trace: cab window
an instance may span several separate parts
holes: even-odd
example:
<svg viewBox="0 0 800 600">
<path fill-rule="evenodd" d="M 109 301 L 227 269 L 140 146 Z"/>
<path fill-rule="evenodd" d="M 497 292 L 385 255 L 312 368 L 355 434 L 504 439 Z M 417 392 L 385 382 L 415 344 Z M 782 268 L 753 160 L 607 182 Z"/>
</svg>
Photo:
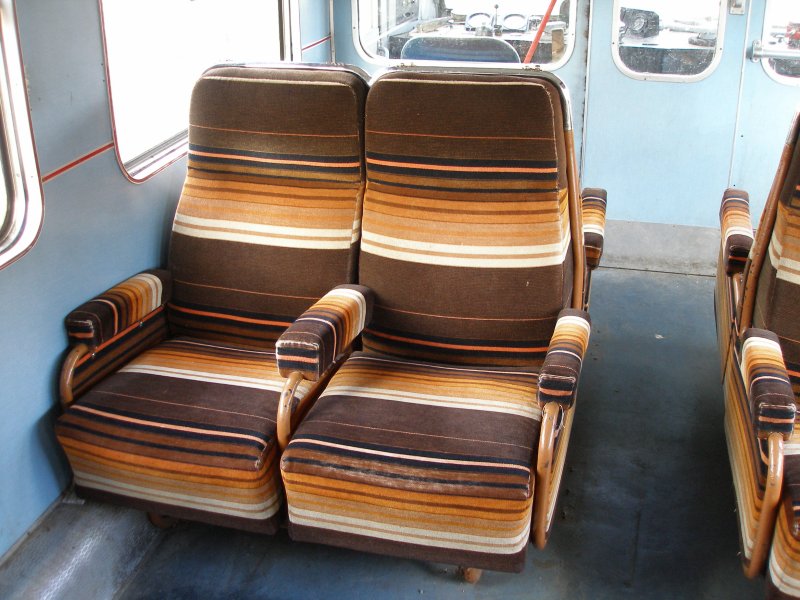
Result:
<svg viewBox="0 0 800 600">
<path fill-rule="evenodd" d="M 676 81 L 694 81 L 709 76 L 721 58 L 726 3 L 719 0 L 615 0 L 612 39 L 612 50 L 615 62 L 623 73 L 637 79 Z"/>
<path fill-rule="evenodd" d="M 417 61 L 446 61 L 518 64 L 526 62 L 539 65 L 546 69 L 556 69 L 568 61 L 574 46 L 577 1 L 559 0 L 548 15 L 549 0 L 377 0 L 356 0 L 356 44 L 368 59 L 378 62 Z"/>
</svg>

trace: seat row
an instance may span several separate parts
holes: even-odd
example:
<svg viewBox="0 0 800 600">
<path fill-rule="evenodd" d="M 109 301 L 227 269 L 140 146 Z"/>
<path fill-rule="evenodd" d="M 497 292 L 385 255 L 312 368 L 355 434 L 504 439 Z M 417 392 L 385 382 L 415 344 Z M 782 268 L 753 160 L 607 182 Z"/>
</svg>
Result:
<svg viewBox="0 0 800 600">
<path fill-rule="evenodd" d="M 530 538 L 542 548 L 548 537 L 567 448 L 583 355 L 588 344 L 590 275 L 602 256 L 606 193 L 596 188 L 579 193 L 567 94 L 555 76 L 533 71 L 391 70 L 371 83 L 354 68 L 291 66 L 211 68 L 197 83 L 191 105 L 187 175 L 172 227 L 167 268 L 142 272 L 77 308 L 65 320 L 71 345 L 59 381 L 64 412 L 56 433 L 70 461 L 78 493 L 168 515 L 270 534 L 287 521 L 292 538 L 471 567 L 519 572 Z M 724 194 L 716 311 L 726 402 L 726 429 L 738 503 L 744 567 L 750 577 L 767 567 L 771 595 L 800 598 L 800 440 L 795 433 L 796 393 L 800 392 L 800 349 L 796 290 L 800 280 L 800 126 L 794 125 L 755 236 L 746 193 L 732 188 Z"/>
<path fill-rule="evenodd" d="M 722 235 L 715 298 L 716 319 L 725 397 L 725 428 L 738 508 L 740 539 L 745 573 L 752 578 L 767 568 L 768 597 L 773 598 L 800 598 L 800 426 L 796 418 L 796 405 L 800 387 L 800 232 L 800 121 L 795 119 L 782 154 L 778 169 L 757 230 L 754 236 L 748 193 L 732 188 L 724 193 L 720 211 Z"/>
<path fill-rule="evenodd" d="M 151 513 L 273 534 L 287 518 L 291 538 L 478 568 L 520 571 L 530 538 L 543 547 L 549 532 L 570 429 L 580 371 L 589 336 L 588 280 L 602 253 L 605 192 L 591 189 L 580 199 L 566 91 L 555 77 L 530 71 L 499 74 L 399 70 L 385 74 L 370 85 L 354 68 L 225 66 L 208 70 L 194 87 L 190 113 L 188 171 L 172 227 L 167 268 L 142 272 L 77 308 L 65 319 L 71 346 L 60 378 L 64 411 L 55 430 L 69 460 L 78 494 L 140 508 Z"/>
</svg>

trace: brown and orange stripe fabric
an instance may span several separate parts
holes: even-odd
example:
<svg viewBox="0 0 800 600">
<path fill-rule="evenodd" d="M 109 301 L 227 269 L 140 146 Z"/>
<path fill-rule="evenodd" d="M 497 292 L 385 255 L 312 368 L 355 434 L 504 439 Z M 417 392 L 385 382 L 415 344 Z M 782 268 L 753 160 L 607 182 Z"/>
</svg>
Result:
<svg viewBox="0 0 800 600">
<path fill-rule="evenodd" d="M 722 243 L 716 295 L 717 325 L 723 362 L 726 409 L 725 425 L 737 499 L 744 562 L 749 560 L 763 500 L 767 457 L 765 438 L 775 430 L 785 436 L 783 496 L 778 515 L 767 569 L 768 598 L 800 598 L 800 427 L 795 420 L 797 396 L 800 391 L 800 335 L 797 309 L 800 298 L 800 235 L 797 224 L 800 220 L 800 148 L 797 142 L 800 131 L 796 124 L 789 138 L 793 153 L 785 180 L 778 183 L 780 196 L 776 207 L 775 224 L 771 231 L 760 228 L 756 235 L 759 240 L 768 241 L 768 253 L 758 277 L 755 293 L 753 327 L 738 338 L 736 324 L 741 303 L 737 298 L 735 277 L 752 266 L 746 255 L 753 243 L 747 194 L 739 190 L 726 190 L 721 209 Z"/>
<path fill-rule="evenodd" d="M 600 188 L 585 188 L 582 192 L 582 211 L 584 242 L 587 266 L 591 269 L 597 268 L 601 261 L 604 245 L 607 201 L 607 190 Z"/>
<path fill-rule="evenodd" d="M 64 321 L 71 345 L 86 344 L 89 350 L 76 364 L 73 376 L 73 395 L 79 396 L 142 352 L 162 341 L 168 336 L 165 307 L 171 295 L 171 274 L 165 270 L 153 270 L 143 272 L 117 285 L 71 312 Z"/>
<path fill-rule="evenodd" d="M 469 367 L 408 360 L 357 352 L 336 373 L 299 428 L 283 455 L 281 464 L 287 496 L 291 536 L 297 540 L 325 543 L 386 554 L 509 571 L 521 571 L 530 530 L 532 495 L 532 463 L 542 414 L 536 402 L 537 373 L 514 367 Z"/>
<path fill-rule="evenodd" d="M 542 407 L 551 400 L 567 407 L 574 403 L 576 397 L 578 382 L 584 356 L 587 350 L 591 327 L 591 319 L 586 311 L 574 309 L 564 309 L 560 314 L 543 364 L 539 373 L 538 390 L 538 403 Z"/>
<path fill-rule="evenodd" d="M 225 67 L 209 70 L 194 88 L 190 116 L 188 173 L 174 221 L 169 254 L 169 276 L 156 272 L 163 287 L 158 301 L 153 276 L 120 286 L 70 315 L 71 340 L 95 343 L 95 352 L 81 359 L 74 374 L 77 399 L 59 420 L 55 431 L 70 461 L 79 492 L 164 514 L 262 532 L 275 532 L 283 499 L 275 437 L 278 398 L 284 382 L 277 368 L 274 344 L 283 329 L 335 285 L 354 280 L 364 176 L 362 156 L 365 82 L 354 73 L 335 69 Z M 307 395 L 312 384 L 301 382 L 296 397 Z M 77 320 L 85 316 L 86 325 L 79 330 Z"/>
<path fill-rule="evenodd" d="M 720 210 L 720 218 L 722 233 L 722 259 L 724 263 L 725 273 L 731 274 L 743 271 L 753 243 L 754 239 L 749 207 L 749 195 L 744 191 L 730 187 L 724 192 Z"/>
<path fill-rule="evenodd" d="M 793 432 L 796 409 L 795 400 L 785 367 L 778 337 L 770 331 L 750 328 L 742 335 L 741 360 L 741 370 L 747 386 L 752 418 L 758 437 L 766 439 L 771 433 L 780 433 L 787 440 Z"/>
<path fill-rule="evenodd" d="M 548 80 L 528 76 L 398 72 L 382 75 L 369 90 L 366 112 L 367 191 L 365 195 L 359 283 L 375 292 L 375 307 L 363 336 L 364 351 L 353 354 L 337 372 L 297 430 L 282 457 L 281 464 L 292 538 L 399 556 L 508 571 L 521 571 L 530 534 L 535 458 L 541 420 L 537 394 L 540 373 L 561 310 L 571 303 L 572 267 L 563 122 L 559 92 Z M 573 352 L 582 344 L 566 322 L 558 346 Z"/>
<path fill-rule="evenodd" d="M 171 297 L 171 274 L 165 270 L 149 270 L 141 273 L 122 282 L 70 312 L 64 321 L 70 343 L 74 344 L 85 343 L 91 348 L 96 348 L 108 342 L 132 326 L 137 325 L 147 316 L 163 306 Z"/>
<path fill-rule="evenodd" d="M 800 303 L 800 144 L 796 143 L 800 132 L 800 127 L 794 131 L 795 146 L 791 164 L 781 192 L 774 229 L 771 233 L 768 255 L 759 278 L 754 315 L 754 325 L 771 330 L 778 336 L 788 374 L 796 399 L 800 393 L 800 319 L 797 314 Z M 768 571 L 771 586 L 789 597 L 800 597 L 800 426 L 796 421 L 794 432 L 790 440 L 784 444 L 784 497 L 783 512 L 778 519 Z"/>
<path fill-rule="evenodd" d="M 334 286 L 354 280 L 363 188 L 363 115 L 366 84 L 352 72 L 331 70 L 277 70 L 224 67 L 207 72 L 196 85 L 191 113 L 188 172 L 174 221 L 169 258 L 175 289 L 169 306 L 171 327 L 175 333 L 247 345 L 270 347 L 295 318 Z"/>
<path fill-rule="evenodd" d="M 449 363 L 480 365 L 541 365 L 559 311 L 569 303 L 572 273 L 565 150 L 559 93 L 549 81 L 518 76 L 474 76 L 468 80 L 458 75 L 432 74 L 389 73 L 371 88 L 367 103 L 366 145 L 367 177 L 359 282 L 377 291 L 374 316 L 364 335 L 364 348 L 372 352 Z"/>
<path fill-rule="evenodd" d="M 335 358 L 347 350 L 355 339 L 359 336 L 370 319 L 374 297 L 371 290 L 363 286 L 345 284 L 333 289 L 299 317 L 295 321 L 280 337 L 276 345 L 277 361 L 280 374 L 286 378 L 293 372 L 300 372 L 304 378 L 313 381 L 318 381 L 322 376 L 334 363 Z"/>
</svg>

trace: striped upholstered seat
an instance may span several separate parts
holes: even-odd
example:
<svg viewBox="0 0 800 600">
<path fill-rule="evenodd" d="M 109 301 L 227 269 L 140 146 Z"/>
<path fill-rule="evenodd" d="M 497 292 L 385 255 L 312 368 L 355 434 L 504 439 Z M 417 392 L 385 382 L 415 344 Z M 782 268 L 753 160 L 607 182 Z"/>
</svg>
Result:
<svg viewBox="0 0 800 600">
<path fill-rule="evenodd" d="M 754 242 L 747 194 L 737 190 L 727 190 L 722 203 L 722 246 L 717 279 L 717 324 L 724 374 L 726 405 L 726 430 L 737 498 L 743 560 L 747 574 L 753 576 L 762 570 L 768 553 L 769 597 L 800 597 L 800 425 L 795 420 L 797 396 L 800 390 L 800 242 L 800 125 L 796 122 L 785 149 L 772 194 L 768 200 Z"/>
<path fill-rule="evenodd" d="M 335 375 L 295 432 L 281 459 L 292 538 L 413 558 L 507 571 L 521 571 L 531 533 L 535 485 L 545 484 L 536 471 L 544 410 L 550 428 L 554 407 L 563 406 L 565 424 L 571 421 L 571 405 L 589 332 L 588 315 L 569 306 L 583 307 L 582 230 L 569 216 L 578 213 L 579 197 L 571 193 L 561 96 L 550 80 L 528 76 L 395 71 L 378 78 L 368 93 L 366 124 L 367 189 L 365 199 L 358 281 L 375 295 L 371 318 L 364 324 L 363 351 L 352 355 Z M 547 472 L 541 511 L 543 529 L 548 530 L 558 477 Z"/>
<path fill-rule="evenodd" d="M 275 339 L 299 315 L 335 285 L 353 280 L 363 191 L 363 113 L 367 87 L 359 75 L 340 69 L 285 69 L 226 67 L 209 70 L 194 87 L 190 116 L 188 172 L 172 229 L 168 270 L 148 272 L 121 284 L 71 313 L 66 324 L 73 346 L 62 383 L 66 409 L 57 426 L 57 435 L 68 456 L 79 493 L 120 502 L 157 513 L 265 532 L 275 531 L 283 499 L 275 437 L 278 400 L 284 382 L 275 361 Z M 298 385 L 296 396 L 318 393 L 309 381 Z"/>
</svg>

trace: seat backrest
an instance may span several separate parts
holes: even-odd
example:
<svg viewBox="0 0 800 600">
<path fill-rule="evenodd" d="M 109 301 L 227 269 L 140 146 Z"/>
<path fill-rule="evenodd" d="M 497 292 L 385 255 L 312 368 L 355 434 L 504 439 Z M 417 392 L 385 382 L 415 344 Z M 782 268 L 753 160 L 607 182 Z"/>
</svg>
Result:
<svg viewBox="0 0 800 600">
<path fill-rule="evenodd" d="M 796 120 L 788 142 L 793 147 L 786 175 L 782 182 L 776 182 L 780 190 L 774 220 L 774 226 L 769 232 L 759 227 L 758 237 L 769 236 L 768 249 L 758 279 L 752 322 L 754 327 L 767 329 L 778 335 L 786 364 L 796 395 L 800 394 L 800 144 L 798 140 L 800 133 L 800 121 Z M 764 215 L 762 223 L 768 220 Z"/>
<path fill-rule="evenodd" d="M 478 36 L 467 38 L 425 37 L 415 37 L 406 42 L 401 51 L 401 58 L 409 60 L 424 60 L 447 61 L 482 62 L 521 63 L 519 55 L 512 45 L 502 39 Z"/>
<path fill-rule="evenodd" d="M 233 67 L 215 67 L 204 74 L 193 90 L 190 113 L 188 171 L 173 225 L 169 255 L 174 287 L 169 316 L 173 333 L 268 348 L 299 314 L 335 285 L 354 280 L 363 193 L 363 119 L 367 85 L 358 74 L 340 69 Z"/>
<path fill-rule="evenodd" d="M 564 127 L 560 93 L 552 83 L 536 76 L 390 72 L 374 82 L 368 95 L 366 125 L 367 190 L 365 196 L 359 281 L 377 294 L 373 318 L 364 336 L 364 350 L 447 363 L 529 366 L 543 359 L 559 311 L 570 304 L 573 268 L 569 218 Z"/>
</svg>

